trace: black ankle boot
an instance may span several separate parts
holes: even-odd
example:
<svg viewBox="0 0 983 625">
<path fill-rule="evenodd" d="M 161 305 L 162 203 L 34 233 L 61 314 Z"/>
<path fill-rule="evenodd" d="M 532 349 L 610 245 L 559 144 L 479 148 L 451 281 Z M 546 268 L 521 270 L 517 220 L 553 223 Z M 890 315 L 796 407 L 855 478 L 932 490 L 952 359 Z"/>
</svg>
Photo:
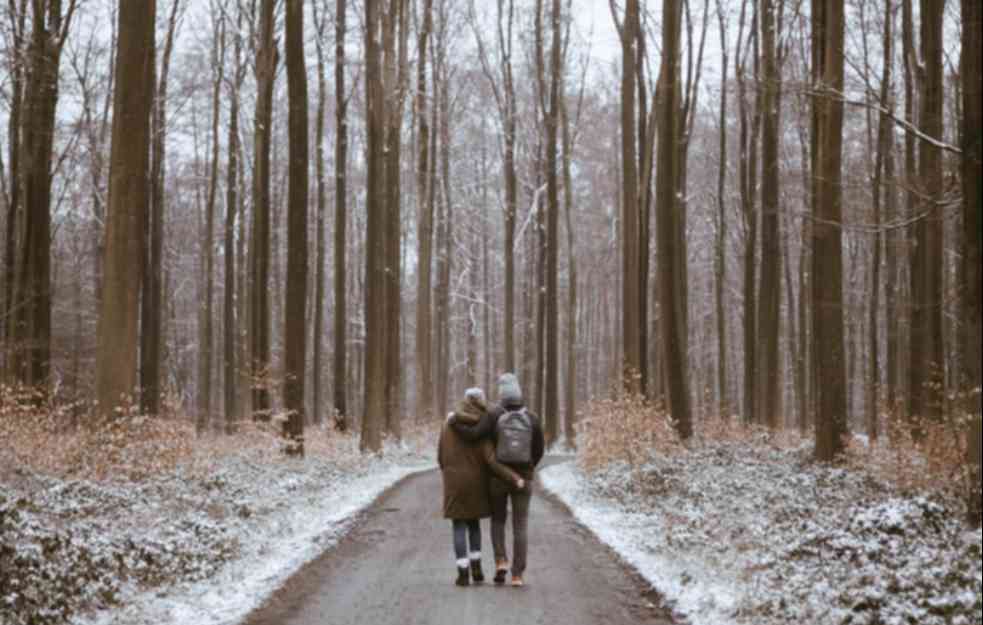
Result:
<svg viewBox="0 0 983 625">
<path fill-rule="evenodd" d="M 470 564 L 471 576 L 475 584 L 482 584 L 485 580 L 482 569 L 482 564 L 480 560 L 472 560 Z"/>
<path fill-rule="evenodd" d="M 470 586 L 469 568 L 465 567 L 458 567 L 458 576 L 456 581 L 456 585 L 460 587 L 465 587 Z"/>
</svg>

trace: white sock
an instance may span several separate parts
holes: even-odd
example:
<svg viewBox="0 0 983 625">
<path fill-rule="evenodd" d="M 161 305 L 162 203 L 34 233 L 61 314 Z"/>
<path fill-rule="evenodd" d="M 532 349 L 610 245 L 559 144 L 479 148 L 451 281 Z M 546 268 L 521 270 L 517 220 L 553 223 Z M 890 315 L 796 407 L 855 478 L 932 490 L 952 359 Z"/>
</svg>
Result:
<svg viewBox="0 0 983 625">
<path fill-rule="evenodd" d="M 470 563 L 469 559 L 465 558 L 461 559 L 457 559 L 457 567 L 460 568 L 465 569 L 463 568 L 468 568 Z"/>
<path fill-rule="evenodd" d="M 476 551 L 478 552 L 471 552 L 470 555 L 470 559 L 472 562 L 477 561 L 481 562 L 482 555 L 480 551 Z"/>
</svg>

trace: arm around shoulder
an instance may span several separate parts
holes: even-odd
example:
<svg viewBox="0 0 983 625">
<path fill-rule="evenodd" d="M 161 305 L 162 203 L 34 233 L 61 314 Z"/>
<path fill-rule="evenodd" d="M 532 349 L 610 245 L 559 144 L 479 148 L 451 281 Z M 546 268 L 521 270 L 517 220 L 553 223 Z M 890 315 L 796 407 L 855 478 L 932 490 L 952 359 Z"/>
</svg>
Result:
<svg viewBox="0 0 983 625">
<path fill-rule="evenodd" d="M 477 442 L 484 438 L 490 437 L 494 429 L 494 420 L 490 414 L 485 414 L 475 425 L 466 425 L 455 419 L 451 425 L 459 436 L 463 439 L 469 442 Z"/>
</svg>

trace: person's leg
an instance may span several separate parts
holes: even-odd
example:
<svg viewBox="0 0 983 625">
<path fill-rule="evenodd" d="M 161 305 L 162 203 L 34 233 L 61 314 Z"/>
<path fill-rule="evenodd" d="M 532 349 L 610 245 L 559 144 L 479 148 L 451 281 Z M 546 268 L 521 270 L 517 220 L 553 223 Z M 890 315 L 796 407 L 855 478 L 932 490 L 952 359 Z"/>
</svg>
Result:
<svg viewBox="0 0 983 625">
<path fill-rule="evenodd" d="M 508 496 L 506 492 L 500 491 L 493 486 L 491 494 L 492 517 L 491 524 L 491 531 L 494 555 L 496 563 L 496 583 L 504 583 L 504 573 L 508 568 L 508 558 L 505 539 L 505 527 L 508 510 L 507 506 Z"/>
<path fill-rule="evenodd" d="M 470 550 L 469 555 L 472 579 L 478 583 L 484 582 L 484 577 L 481 564 L 482 555 L 481 551 L 482 535 L 480 522 L 479 518 L 467 521 Z"/>
<path fill-rule="evenodd" d="M 467 521 L 459 520 L 452 520 L 453 532 L 453 542 L 458 572 L 457 584 L 462 586 L 470 584 L 469 572 L 468 542 L 468 525 Z"/>
<path fill-rule="evenodd" d="M 514 578 L 521 578 L 526 570 L 528 546 L 528 521 L 531 498 L 531 489 L 527 486 L 527 490 L 512 493 L 513 537 L 514 542 L 512 574 Z"/>
</svg>

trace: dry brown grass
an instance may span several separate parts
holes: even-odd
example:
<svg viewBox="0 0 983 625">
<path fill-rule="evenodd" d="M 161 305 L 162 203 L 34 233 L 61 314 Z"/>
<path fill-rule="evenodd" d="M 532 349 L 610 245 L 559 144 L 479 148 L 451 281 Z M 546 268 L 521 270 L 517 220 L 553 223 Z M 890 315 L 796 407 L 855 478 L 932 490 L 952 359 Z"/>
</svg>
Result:
<svg viewBox="0 0 983 625">
<path fill-rule="evenodd" d="M 852 439 L 847 447 L 846 464 L 851 468 L 868 472 L 878 479 L 885 481 L 907 491 L 945 491 L 969 502 L 973 492 L 979 493 L 980 483 L 974 479 L 967 461 L 968 443 L 968 415 L 950 417 L 934 423 L 905 421 L 885 411 L 881 421 L 887 424 L 887 436 L 875 442 L 866 444 L 859 439 Z"/>
<path fill-rule="evenodd" d="M 682 447 L 669 416 L 665 410 L 639 396 L 626 396 L 621 398 L 606 400 L 595 400 L 584 407 L 578 423 L 579 462 L 586 470 L 591 471 L 617 461 L 625 462 L 634 470 L 647 461 L 653 450 L 663 453 L 674 453 L 680 451 Z"/>
<path fill-rule="evenodd" d="M 243 421 L 234 435 L 197 435 L 193 419 L 166 402 L 162 417 L 150 418 L 139 415 L 134 407 L 124 408 L 113 419 L 100 419 L 85 405 L 39 405 L 31 392 L 0 387 L 0 480 L 13 471 L 22 470 L 50 476 L 98 481 L 138 481 L 182 468 L 194 475 L 208 475 L 228 456 L 243 456 L 254 462 L 276 463 L 289 461 L 283 453 L 284 443 L 276 418 L 269 425 Z M 340 433 L 329 427 L 313 428 L 306 429 L 305 452 L 308 458 L 327 460 L 342 468 L 355 466 L 365 460 L 359 452 L 357 432 Z M 434 426 L 408 425 L 402 443 L 409 449 L 425 449 L 435 444 Z"/>
<path fill-rule="evenodd" d="M 773 433 L 764 428 L 747 426 L 737 419 L 714 419 L 698 423 L 694 440 L 683 444 L 675 433 L 670 415 L 660 406 L 636 397 L 591 402 L 583 408 L 578 428 L 579 462 L 587 472 L 603 468 L 614 462 L 625 462 L 633 472 L 647 462 L 653 452 L 664 455 L 683 453 L 694 444 L 715 443 L 735 443 L 782 449 L 801 449 L 813 440 L 792 429 Z M 951 418 L 937 423 L 926 423 L 917 427 L 885 412 L 882 417 L 887 435 L 871 445 L 853 436 L 848 440 L 844 466 L 907 492 L 945 492 L 968 502 L 979 496 L 981 485 L 967 465 L 968 429 L 967 416 Z"/>
</svg>

